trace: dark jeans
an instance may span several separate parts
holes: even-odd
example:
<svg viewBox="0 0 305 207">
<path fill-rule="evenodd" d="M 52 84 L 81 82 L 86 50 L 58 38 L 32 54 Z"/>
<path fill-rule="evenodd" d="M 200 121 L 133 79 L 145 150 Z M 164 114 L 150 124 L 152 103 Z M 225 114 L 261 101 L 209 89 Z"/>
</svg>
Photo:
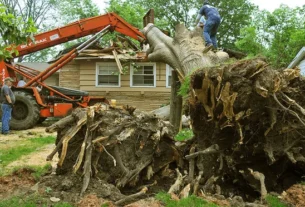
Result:
<svg viewBox="0 0 305 207">
<path fill-rule="evenodd" d="M 217 41 L 216 36 L 218 28 L 220 24 L 220 19 L 216 18 L 212 19 L 213 18 L 209 18 L 206 22 L 204 26 L 204 29 L 203 34 L 207 45 L 208 44 L 213 44 L 214 47 L 217 48 Z"/>
<path fill-rule="evenodd" d="M 2 134 L 5 134 L 9 132 L 9 124 L 11 117 L 12 107 L 10 105 L 6 104 L 1 104 L 2 112 Z"/>
</svg>

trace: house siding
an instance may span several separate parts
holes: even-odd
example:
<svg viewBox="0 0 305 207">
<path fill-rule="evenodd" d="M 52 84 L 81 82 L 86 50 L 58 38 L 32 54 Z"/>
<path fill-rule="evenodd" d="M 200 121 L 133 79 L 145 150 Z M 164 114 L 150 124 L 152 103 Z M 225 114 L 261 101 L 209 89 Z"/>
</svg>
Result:
<svg viewBox="0 0 305 207">
<path fill-rule="evenodd" d="M 46 79 L 44 82 L 46 84 L 52 86 L 59 86 L 59 75 L 60 74 L 56 73 Z"/>
<path fill-rule="evenodd" d="M 70 84 L 73 82 L 74 88 L 90 92 L 89 93 L 91 97 L 105 97 L 109 100 L 112 99 L 116 99 L 118 105 L 129 105 L 137 108 L 141 110 L 150 111 L 158 108 L 164 104 L 168 104 L 170 101 L 170 93 L 171 89 L 166 87 L 166 64 L 162 63 L 156 63 L 156 87 L 130 87 L 130 67 L 127 74 L 121 75 L 121 87 L 108 87 L 96 86 L 96 64 L 104 62 L 100 60 L 98 61 L 92 60 L 88 61 L 84 60 L 74 60 L 73 62 L 63 68 L 59 74 L 64 76 L 60 80 L 60 86 L 69 87 L 71 88 Z M 112 62 L 110 61 L 104 61 L 107 62 Z"/>
<path fill-rule="evenodd" d="M 68 64 L 63 67 L 60 71 L 59 80 L 59 84 L 62 88 L 63 87 L 74 89 L 80 89 L 80 73 L 79 64 L 75 61 L 73 60 Z"/>
</svg>

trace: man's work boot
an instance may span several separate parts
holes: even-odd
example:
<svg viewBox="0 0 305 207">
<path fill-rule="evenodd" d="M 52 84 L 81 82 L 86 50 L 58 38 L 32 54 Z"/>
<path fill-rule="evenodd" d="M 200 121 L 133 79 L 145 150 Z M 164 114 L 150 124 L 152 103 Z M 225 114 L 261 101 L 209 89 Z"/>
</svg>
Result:
<svg viewBox="0 0 305 207">
<path fill-rule="evenodd" d="M 219 51 L 221 51 L 217 48 L 213 47 L 212 51 L 215 53 Z"/>
<path fill-rule="evenodd" d="M 207 53 L 209 51 L 213 48 L 213 44 L 207 44 L 203 51 L 203 53 Z"/>
</svg>

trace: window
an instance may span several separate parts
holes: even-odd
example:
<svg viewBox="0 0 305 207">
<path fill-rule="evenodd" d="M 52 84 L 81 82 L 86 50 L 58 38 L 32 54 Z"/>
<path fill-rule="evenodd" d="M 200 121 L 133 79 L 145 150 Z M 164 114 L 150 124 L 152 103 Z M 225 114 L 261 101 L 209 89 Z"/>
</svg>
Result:
<svg viewBox="0 0 305 207">
<path fill-rule="evenodd" d="M 115 62 L 106 62 L 104 63 L 97 63 L 96 74 L 96 86 L 113 87 L 120 87 L 120 77 L 119 70 Z"/>
<path fill-rule="evenodd" d="M 156 87 L 156 68 L 155 63 L 138 63 L 134 66 L 132 66 L 131 73 L 131 87 Z"/>
<path fill-rule="evenodd" d="M 173 71 L 172 67 L 171 67 L 168 65 L 166 65 L 166 87 L 169 88 L 171 87 L 172 77 L 172 69 Z"/>
</svg>

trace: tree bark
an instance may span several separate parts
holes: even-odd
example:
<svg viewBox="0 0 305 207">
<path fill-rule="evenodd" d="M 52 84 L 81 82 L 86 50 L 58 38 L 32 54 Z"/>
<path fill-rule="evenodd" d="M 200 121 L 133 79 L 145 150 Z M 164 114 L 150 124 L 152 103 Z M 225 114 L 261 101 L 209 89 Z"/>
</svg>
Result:
<svg viewBox="0 0 305 207">
<path fill-rule="evenodd" d="M 170 112 L 170 122 L 174 127 L 175 132 L 178 133 L 181 125 L 182 111 L 182 97 L 179 95 L 178 94 L 179 89 L 181 85 L 180 81 L 179 81 L 177 72 L 173 70 L 172 73 L 171 93 Z"/>
</svg>

